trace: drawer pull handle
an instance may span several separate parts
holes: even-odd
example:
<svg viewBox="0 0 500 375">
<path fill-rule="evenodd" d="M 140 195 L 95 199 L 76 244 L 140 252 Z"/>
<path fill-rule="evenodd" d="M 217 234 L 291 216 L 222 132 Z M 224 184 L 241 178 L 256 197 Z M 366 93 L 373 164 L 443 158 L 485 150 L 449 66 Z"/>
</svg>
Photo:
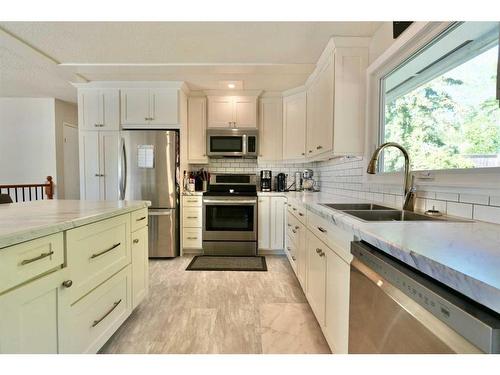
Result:
<svg viewBox="0 0 500 375">
<path fill-rule="evenodd" d="M 296 261 L 296 258 L 293 256 L 291 257 L 293 261 Z"/>
<path fill-rule="evenodd" d="M 297 230 L 301 228 L 299 226 L 295 226 L 296 231 Z"/>
<path fill-rule="evenodd" d="M 134 239 L 133 242 L 135 244 L 139 243 L 139 239 Z"/>
<path fill-rule="evenodd" d="M 187 202 L 193 203 L 197 203 L 199 201 L 195 200 L 187 200 Z"/>
<path fill-rule="evenodd" d="M 195 216 L 187 216 L 188 219 L 196 219 L 199 217 Z"/>
<path fill-rule="evenodd" d="M 327 229 L 326 231 L 325 229 L 321 227 L 317 227 L 318 230 L 323 233 L 327 233 Z"/>
<path fill-rule="evenodd" d="M 146 219 L 146 216 L 144 216 L 135 220 L 138 222 Z"/>
<path fill-rule="evenodd" d="M 291 227 L 291 224 L 288 223 L 287 225 L 289 226 L 287 227 Z"/>
<path fill-rule="evenodd" d="M 304 214 L 300 212 L 299 211 L 299 216 L 304 216 Z"/>
<path fill-rule="evenodd" d="M 293 233 L 297 233 L 297 231 L 293 229 L 292 230 Z"/>
<path fill-rule="evenodd" d="M 92 254 L 90 258 L 91 259 L 93 259 L 105 254 L 106 253 L 116 248 L 122 244 L 120 243 L 116 243 L 118 244 L 115 244 L 109 248 L 105 250 L 98 253 Z"/>
<path fill-rule="evenodd" d="M 107 312 L 99 319 L 94 321 L 92 325 L 92 327 L 95 327 L 100 323 L 109 315 L 110 315 L 121 302 L 122 300 L 120 299 L 119 301 L 115 302 L 114 303 L 111 309 Z"/>
<path fill-rule="evenodd" d="M 319 254 L 320 257 L 324 257 L 325 255 L 325 254 L 322 250 Z"/>
<path fill-rule="evenodd" d="M 64 288 L 69 288 L 71 287 L 73 283 L 72 280 L 67 280 L 63 282 L 62 281 L 62 286 L 66 287 Z"/>
<path fill-rule="evenodd" d="M 319 248 L 317 248 L 316 251 L 317 254 L 319 254 L 323 251 Z"/>
<path fill-rule="evenodd" d="M 197 237 L 187 237 L 187 239 L 191 240 L 195 240 L 199 238 Z"/>
<path fill-rule="evenodd" d="M 292 209 L 295 211 L 298 209 L 294 208 Z"/>
<path fill-rule="evenodd" d="M 291 248 L 289 247 L 286 248 L 288 249 L 286 250 L 291 251 Z"/>
<path fill-rule="evenodd" d="M 24 260 L 19 264 L 22 265 L 26 265 L 42 259 L 50 256 L 54 254 L 54 251 L 51 251 L 47 253 L 43 253 L 36 257 L 29 259 Z"/>
</svg>

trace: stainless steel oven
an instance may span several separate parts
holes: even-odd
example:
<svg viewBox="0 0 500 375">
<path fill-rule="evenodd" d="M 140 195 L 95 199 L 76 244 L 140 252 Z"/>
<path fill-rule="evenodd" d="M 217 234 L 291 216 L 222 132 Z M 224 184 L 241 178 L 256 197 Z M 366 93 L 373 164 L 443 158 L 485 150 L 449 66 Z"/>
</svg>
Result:
<svg viewBox="0 0 500 375">
<path fill-rule="evenodd" d="M 258 131 L 255 129 L 232 128 L 230 129 L 207 129 L 207 156 L 214 156 L 243 157 L 252 158 L 256 158 L 258 153 Z"/>
</svg>

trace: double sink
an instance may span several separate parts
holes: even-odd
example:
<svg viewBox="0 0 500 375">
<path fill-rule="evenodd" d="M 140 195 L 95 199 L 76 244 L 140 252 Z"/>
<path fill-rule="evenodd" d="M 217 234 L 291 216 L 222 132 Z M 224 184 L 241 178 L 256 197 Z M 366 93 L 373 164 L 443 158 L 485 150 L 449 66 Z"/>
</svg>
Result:
<svg viewBox="0 0 500 375">
<path fill-rule="evenodd" d="M 466 221 L 458 219 L 446 217 L 434 217 L 409 211 L 399 210 L 384 206 L 368 203 L 337 203 L 333 204 L 322 204 L 323 206 L 337 210 L 339 210 L 346 214 L 350 215 L 367 222 L 385 222 L 396 221 L 400 222 L 411 221 L 439 221 L 441 222 L 446 221 L 451 222 Z"/>
</svg>

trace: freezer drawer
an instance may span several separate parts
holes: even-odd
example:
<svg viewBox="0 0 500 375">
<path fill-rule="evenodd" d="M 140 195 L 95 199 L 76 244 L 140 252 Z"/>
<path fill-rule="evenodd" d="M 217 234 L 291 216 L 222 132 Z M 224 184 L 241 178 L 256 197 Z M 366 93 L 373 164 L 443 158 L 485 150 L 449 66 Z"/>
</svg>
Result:
<svg viewBox="0 0 500 375">
<path fill-rule="evenodd" d="M 149 217 L 149 258 L 164 258 L 175 257 L 179 255 L 178 223 L 177 210 L 175 209 L 150 209 L 148 213 Z"/>
</svg>

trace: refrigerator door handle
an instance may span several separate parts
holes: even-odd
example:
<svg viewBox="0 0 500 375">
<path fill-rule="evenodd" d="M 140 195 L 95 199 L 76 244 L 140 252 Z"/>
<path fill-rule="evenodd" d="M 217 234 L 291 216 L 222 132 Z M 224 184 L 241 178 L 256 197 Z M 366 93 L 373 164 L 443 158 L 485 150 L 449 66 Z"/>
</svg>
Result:
<svg viewBox="0 0 500 375">
<path fill-rule="evenodd" d="M 172 215 L 172 211 L 174 210 L 162 211 L 153 211 L 149 210 L 148 215 L 153 216 L 167 216 Z"/>
<path fill-rule="evenodd" d="M 127 169 L 126 150 L 124 138 L 121 138 L 120 151 L 120 160 L 119 171 L 120 169 L 119 186 L 120 200 L 124 200 L 125 198 L 126 185 L 127 175 Z"/>
</svg>

